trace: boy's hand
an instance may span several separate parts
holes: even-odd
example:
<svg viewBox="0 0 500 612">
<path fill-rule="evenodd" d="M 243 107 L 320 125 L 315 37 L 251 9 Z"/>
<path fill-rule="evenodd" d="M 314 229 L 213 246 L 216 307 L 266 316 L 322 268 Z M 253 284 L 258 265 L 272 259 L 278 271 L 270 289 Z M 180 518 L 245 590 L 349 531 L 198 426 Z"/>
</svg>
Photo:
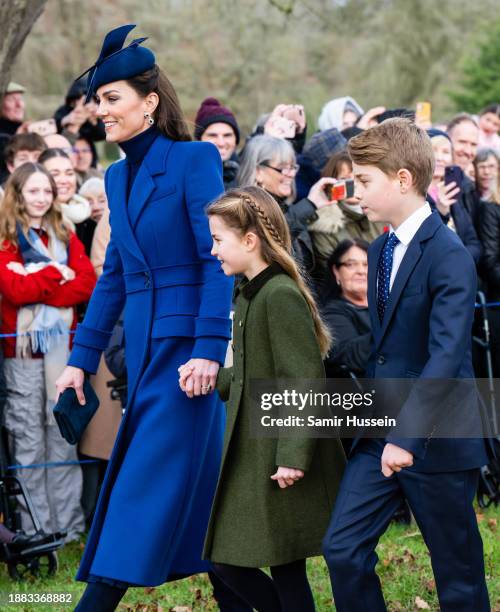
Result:
<svg viewBox="0 0 500 612">
<path fill-rule="evenodd" d="M 270 477 L 273 480 L 278 481 L 279 487 L 283 489 L 293 485 L 295 482 L 304 477 L 304 472 L 298 469 L 279 466 L 277 472 Z"/>
<path fill-rule="evenodd" d="M 381 470 L 384 476 L 389 477 L 395 472 L 400 472 L 405 467 L 413 466 L 413 455 L 409 452 L 391 443 L 387 443 L 384 448 L 381 459 Z"/>
</svg>

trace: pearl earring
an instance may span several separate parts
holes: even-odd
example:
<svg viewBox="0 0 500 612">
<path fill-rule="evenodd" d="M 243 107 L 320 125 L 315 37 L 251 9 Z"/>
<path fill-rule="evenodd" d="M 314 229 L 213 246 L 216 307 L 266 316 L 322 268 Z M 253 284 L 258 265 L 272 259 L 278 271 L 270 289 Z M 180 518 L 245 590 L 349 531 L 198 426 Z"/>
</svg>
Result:
<svg viewBox="0 0 500 612">
<path fill-rule="evenodd" d="M 144 118 L 148 120 L 149 125 L 151 125 L 151 127 L 154 123 L 154 119 L 151 117 L 150 113 L 145 112 L 144 114 Z"/>
</svg>

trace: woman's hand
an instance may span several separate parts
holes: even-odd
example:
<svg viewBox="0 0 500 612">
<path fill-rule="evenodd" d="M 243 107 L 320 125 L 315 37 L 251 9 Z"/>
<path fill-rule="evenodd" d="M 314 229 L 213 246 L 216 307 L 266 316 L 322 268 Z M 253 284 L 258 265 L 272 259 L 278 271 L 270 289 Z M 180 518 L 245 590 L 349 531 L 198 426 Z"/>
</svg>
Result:
<svg viewBox="0 0 500 612">
<path fill-rule="evenodd" d="M 375 125 L 377 125 L 376 117 L 385 112 L 386 108 L 382 106 L 377 106 L 379 107 L 374 107 L 368 110 L 359 120 L 355 126 L 361 129 L 366 129 Z"/>
<path fill-rule="evenodd" d="M 317 209 L 319 209 L 332 204 L 336 201 L 329 200 L 326 194 L 325 189 L 326 185 L 332 184 L 332 185 L 339 181 L 328 177 L 324 177 L 315 183 L 311 188 L 307 198 L 315 205 Z"/>
<path fill-rule="evenodd" d="M 283 489 L 293 485 L 297 481 L 304 477 L 304 472 L 299 469 L 279 466 L 276 473 L 269 478 L 278 482 L 279 487 Z"/>
<path fill-rule="evenodd" d="M 78 399 L 81 405 L 85 405 L 86 403 L 85 397 L 83 392 L 84 372 L 82 369 L 71 366 L 67 366 L 56 382 L 56 387 L 58 394 L 57 401 L 66 388 L 74 388 Z"/>
<path fill-rule="evenodd" d="M 24 276 L 28 275 L 28 273 L 22 263 L 12 261 L 7 264 L 6 267 L 11 271 Z"/>
<path fill-rule="evenodd" d="M 456 202 L 456 197 L 459 193 L 460 189 L 455 182 L 452 182 L 447 185 L 442 180 L 438 185 L 438 199 L 436 203 L 438 210 L 444 215 L 449 214 L 451 206 Z"/>
<path fill-rule="evenodd" d="M 178 368 L 179 376 L 179 384 L 181 389 L 191 398 L 195 396 L 211 394 L 214 391 L 218 372 L 220 367 L 218 362 L 205 359 L 190 359 L 187 363 L 182 365 Z"/>
<path fill-rule="evenodd" d="M 63 277 L 60 283 L 61 285 L 73 280 L 77 277 L 73 269 L 66 265 L 56 262 L 52 262 L 48 265 L 51 265 L 57 269 Z"/>
<path fill-rule="evenodd" d="M 294 121 L 297 127 L 297 133 L 302 133 L 306 126 L 306 118 L 304 108 L 302 105 L 289 105 L 285 111 L 283 112 L 283 116 L 288 119 Z"/>
</svg>

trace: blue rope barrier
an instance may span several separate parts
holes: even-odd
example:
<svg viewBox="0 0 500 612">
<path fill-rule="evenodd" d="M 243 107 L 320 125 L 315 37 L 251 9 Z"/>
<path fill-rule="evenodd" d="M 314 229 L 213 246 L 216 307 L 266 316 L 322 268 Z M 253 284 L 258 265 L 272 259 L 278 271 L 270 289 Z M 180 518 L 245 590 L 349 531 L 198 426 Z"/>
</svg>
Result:
<svg viewBox="0 0 500 612">
<path fill-rule="evenodd" d="M 491 303 L 484 303 L 486 304 L 476 303 L 475 306 L 476 308 L 481 307 L 483 306 L 487 308 L 492 307 L 498 307 L 500 306 L 500 302 L 493 302 Z"/>
<path fill-rule="evenodd" d="M 10 333 L 8 334 L 0 334 L 0 338 L 6 338 L 30 336 L 29 332 L 25 334 Z M 64 334 L 70 334 L 72 335 L 76 333 L 76 331 L 74 330 L 69 330 L 68 332 L 64 332 Z M 64 335 L 60 331 L 57 335 Z"/>
<path fill-rule="evenodd" d="M 23 465 L 19 464 L 10 466 L 7 466 L 7 470 L 15 471 L 22 469 L 33 469 L 47 467 L 55 467 L 71 465 L 79 465 L 83 464 L 96 463 L 100 461 L 97 458 L 92 460 L 73 461 L 57 462 L 52 462 L 35 464 Z"/>
</svg>

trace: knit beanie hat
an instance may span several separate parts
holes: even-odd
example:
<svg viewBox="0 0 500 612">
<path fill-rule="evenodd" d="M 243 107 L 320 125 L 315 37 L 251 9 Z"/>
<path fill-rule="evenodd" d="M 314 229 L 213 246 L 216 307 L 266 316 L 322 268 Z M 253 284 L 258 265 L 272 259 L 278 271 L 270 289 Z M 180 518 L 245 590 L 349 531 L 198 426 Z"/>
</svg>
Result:
<svg viewBox="0 0 500 612">
<path fill-rule="evenodd" d="M 221 105 L 217 99 L 209 97 L 202 102 L 196 116 L 195 125 L 196 123 L 194 135 L 196 140 L 200 140 L 202 135 L 207 128 L 212 124 L 220 122 L 230 125 L 234 130 L 236 137 L 236 142 L 238 145 L 240 138 L 239 128 L 235 116 L 228 108 Z"/>
<path fill-rule="evenodd" d="M 435 128 L 430 128 L 426 130 L 426 131 L 430 139 L 440 136 L 447 138 L 451 143 L 450 135 L 445 132 L 439 129 Z"/>
</svg>

